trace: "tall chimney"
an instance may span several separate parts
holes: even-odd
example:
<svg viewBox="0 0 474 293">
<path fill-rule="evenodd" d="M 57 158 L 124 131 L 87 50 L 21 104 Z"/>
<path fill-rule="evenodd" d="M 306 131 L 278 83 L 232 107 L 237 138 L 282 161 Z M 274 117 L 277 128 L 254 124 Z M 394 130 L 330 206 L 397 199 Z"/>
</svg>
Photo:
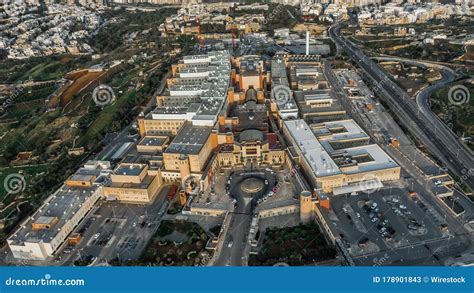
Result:
<svg viewBox="0 0 474 293">
<path fill-rule="evenodd" d="M 306 31 L 306 54 L 308 57 L 310 50 L 310 32 L 308 31 Z"/>
</svg>

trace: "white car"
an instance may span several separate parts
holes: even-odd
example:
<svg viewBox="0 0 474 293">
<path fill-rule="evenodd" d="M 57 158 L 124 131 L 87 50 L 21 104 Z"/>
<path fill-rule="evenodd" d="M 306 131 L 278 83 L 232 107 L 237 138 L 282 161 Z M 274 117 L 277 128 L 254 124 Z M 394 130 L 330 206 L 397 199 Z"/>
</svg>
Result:
<svg viewBox="0 0 474 293">
<path fill-rule="evenodd" d="M 93 239 L 98 239 L 100 237 L 100 233 L 96 233 L 93 237 L 95 238 Z"/>
</svg>

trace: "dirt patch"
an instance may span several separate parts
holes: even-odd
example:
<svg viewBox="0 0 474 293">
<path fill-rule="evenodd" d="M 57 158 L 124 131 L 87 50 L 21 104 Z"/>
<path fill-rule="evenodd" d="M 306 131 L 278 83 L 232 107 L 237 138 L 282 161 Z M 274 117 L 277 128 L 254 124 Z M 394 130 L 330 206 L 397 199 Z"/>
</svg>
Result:
<svg viewBox="0 0 474 293">
<path fill-rule="evenodd" d="M 69 104 L 72 100 L 74 96 L 78 97 L 78 104 L 80 101 L 80 96 L 82 91 L 86 89 L 88 85 L 92 84 L 93 82 L 97 80 L 101 77 L 107 72 L 103 71 L 97 71 L 81 70 L 83 71 L 74 72 L 67 75 L 68 80 L 61 89 L 58 90 L 57 93 L 52 96 L 50 100 L 49 107 L 52 108 L 63 107 Z"/>
</svg>

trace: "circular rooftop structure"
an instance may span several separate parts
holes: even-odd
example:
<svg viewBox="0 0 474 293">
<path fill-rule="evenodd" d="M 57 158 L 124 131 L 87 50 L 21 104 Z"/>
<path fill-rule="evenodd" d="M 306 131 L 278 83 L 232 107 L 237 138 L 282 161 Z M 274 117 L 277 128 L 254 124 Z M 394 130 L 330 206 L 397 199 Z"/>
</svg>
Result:
<svg viewBox="0 0 474 293">
<path fill-rule="evenodd" d="M 243 142 L 260 141 L 264 141 L 264 135 L 262 131 L 254 129 L 249 129 L 240 133 L 239 138 L 239 142 Z"/>
<path fill-rule="evenodd" d="M 261 191 L 265 186 L 264 182 L 263 180 L 259 178 L 251 177 L 252 178 L 248 178 L 242 181 L 241 186 L 241 190 L 248 194 L 252 193 L 256 193 Z"/>
<path fill-rule="evenodd" d="M 257 102 L 257 91 L 253 88 L 252 87 L 248 89 L 245 94 L 245 102 L 251 102 L 249 101 Z"/>
</svg>

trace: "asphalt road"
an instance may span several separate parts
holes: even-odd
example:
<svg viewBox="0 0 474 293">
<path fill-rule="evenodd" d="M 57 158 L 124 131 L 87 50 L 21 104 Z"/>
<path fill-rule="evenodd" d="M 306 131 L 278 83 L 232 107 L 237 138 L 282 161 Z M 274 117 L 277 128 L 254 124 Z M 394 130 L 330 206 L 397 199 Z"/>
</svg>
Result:
<svg viewBox="0 0 474 293">
<path fill-rule="evenodd" d="M 377 90 L 381 93 L 385 101 L 401 123 L 415 136 L 424 144 L 428 147 L 433 154 L 448 168 L 456 175 L 463 178 L 464 183 L 474 190 L 474 180 L 473 176 L 462 176 L 470 170 L 474 168 L 474 162 L 472 154 L 467 148 L 440 120 L 425 116 L 416 103 L 412 101 L 404 91 L 390 79 L 389 75 L 377 64 L 365 55 L 361 50 L 341 36 L 342 23 L 338 23 L 329 28 L 329 34 L 332 40 L 345 51 L 354 62 L 358 64 L 373 81 Z"/>
<path fill-rule="evenodd" d="M 248 199 L 246 200 L 240 193 L 236 193 L 235 198 L 237 201 L 237 205 L 233 213 L 231 214 L 230 225 L 227 231 L 219 258 L 215 264 L 217 266 L 242 266 L 243 264 L 244 251 L 247 237 L 246 235 L 249 228 L 252 217 L 251 201 Z"/>
<path fill-rule="evenodd" d="M 412 179 L 410 189 L 418 191 L 419 195 L 437 212 L 445 216 L 450 232 L 455 236 L 446 241 L 438 241 L 427 248 L 424 242 L 413 245 L 419 252 L 413 253 L 409 248 L 402 248 L 391 251 L 383 251 L 379 253 L 367 256 L 357 257 L 354 260 L 357 265 L 373 265 L 373 258 L 383 259 L 386 266 L 390 263 L 396 264 L 402 262 L 405 264 L 423 263 L 424 264 L 439 264 L 439 260 L 430 256 L 434 255 L 431 249 L 437 249 L 437 255 L 442 256 L 447 256 L 462 252 L 469 246 L 471 236 L 463 227 L 464 223 L 452 215 L 439 201 L 430 190 L 435 187 L 433 182 L 429 180 L 418 166 L 422 162 L 430 163 L 423 159 L 423 155 L 411 145 L 410 141 L 396 123 L 390 124 L 380 115 L 384 114 L 383 110 L 378 107 L 371 114 L 378 118 L 369 121 L 362 119 L 360 114 L 351 116 L 369 133 L 380 131 L 385 132 L 393 137 L 398 137 L 401 143 L 400 149 L 388 147 L 384 144 L 379 144 L 402 168 L 404 176 L 409 174 Z M 343 93 L 344 91 L 330 67 L 329 62 L 326 61 L 325 68 L 326 77 L 334 87 L 336 93 Z M 353 105 L 349 104 L 346 98 L 341 95 L 337 96 L 348 113 L 354 113 Z M 452 249 L 445 245 L 447 242 L 454 243 L 456 247 Z M 384 253 L 388 253 L 389 259 L 387 257 Z M 375 141 L 379 141 L 376 138 L 372 137 Z M 468 207 L 473 205 L 468 203 Z M 472 210 L 470 207 L 467 212 Z"/>
<path fill-rule="evenodd" d="M 131 259 L 134 260 L 139 258 L 149 241 L 153 236 L 158 228 L 162 217 L 166 211 L 166 196 L 170 186 L 164 186 L 156 197 L 152 204 L 148 205 L 124 204 L 113 202 L 105 202 L 78 226 L 77 231 L 85 227 L 83 237 L 80 243 L 74 247 L 70 254 L 59 253 L 63 256 L 62 265 L 72 265 L 75 260 L 90 256 L 97 258 L 99 263 L 106 262 L 116 258 L 122 261 Z M 146 224 L 141 225 L 142 221 Z"/>
</svg>

